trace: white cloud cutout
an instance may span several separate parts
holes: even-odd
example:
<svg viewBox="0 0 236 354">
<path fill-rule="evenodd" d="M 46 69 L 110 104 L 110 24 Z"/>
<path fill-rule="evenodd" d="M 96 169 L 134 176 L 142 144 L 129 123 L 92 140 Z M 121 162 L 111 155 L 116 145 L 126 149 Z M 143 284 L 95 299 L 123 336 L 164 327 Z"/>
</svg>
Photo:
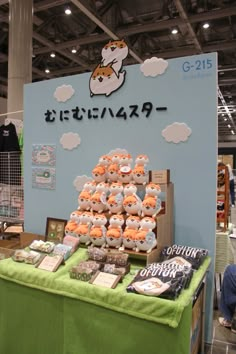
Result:
<svg viewBox="0 0 236 354">
<path fill-rule="evenodd" d="M 162 75 L 164 73 L 168 66 L 168 61 L 165 60 L 161 58 L 153 57 L 151 59 L 147 59 L 140 65 L 140 69 L 146 77 L 149 76 L 154 77 L 158 75 Z"/>
<path fill-rule="evenodd" d="M 176 122 L 172 124 L 167 126 L 163 131 L 162 129 L 162 135 L 168 143 L 169 142 L 178 143 L 187 141 L 189 136 L 191 135 L 192 131 L 185 123 L 180 123 Z"/>
<path fill-rule="evenodd" d="M 54 98 L 59 102 L 65 102 L 71 98 L 74 95 L 75 91 L 71 85 L 62 85 L 57 87 L 54 93 Z"/>
<path fill-rule="evenodd" d="M 78 192 L 82 191 L 83 187 L 86 182 L 94 180 L 92 178 L 87 176 L 88 175 L 81 175 L 83 176 L 78 176 L 74 179 L 73 184 L 76 189 Z"/>
<path fill-rule="evenodd" d="M 81 140 L 79 135 L 76 133 L 68 132 L 70 133 L 64 133 L 60 139 L 60 142 L 64 149 L 71 150 L 75 148 L 79 145 L 80 145 Z"/>
<path fill-rule="evenodd" d="M 110 151 L 110 153 L 109 151 L 107 155 L 110 155 L 111 156 L 115 154 L 128 154 L 128 151 L 125 149 L 117 148 L 113 150 Z"/>
</svg>

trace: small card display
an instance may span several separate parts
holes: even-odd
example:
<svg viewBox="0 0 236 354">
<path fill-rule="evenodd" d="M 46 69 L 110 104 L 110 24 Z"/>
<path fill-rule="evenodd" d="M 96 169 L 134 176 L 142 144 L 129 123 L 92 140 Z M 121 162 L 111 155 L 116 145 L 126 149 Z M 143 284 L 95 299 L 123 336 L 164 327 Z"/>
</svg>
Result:
<svg viewBox="0 0 236 354">
<path fill-rule="evenodd" d="M 60 265 L 64 263 L 64 259 L 63 256 L 59 255 L 51 255 L 53 256 L 46 255 L 37 266 L 38 269 L 46 270 L 47 271 L 54 272 L 58 269 Z"/>
<path fill-rule="evenodd" d="M 98 271 L 95 275 L 90 281 L 91 284 L 113 289 L 117 286 L 118 282 L 121 280 L 121 276 L 119 275 L 112 274 Z"/>
</svg>

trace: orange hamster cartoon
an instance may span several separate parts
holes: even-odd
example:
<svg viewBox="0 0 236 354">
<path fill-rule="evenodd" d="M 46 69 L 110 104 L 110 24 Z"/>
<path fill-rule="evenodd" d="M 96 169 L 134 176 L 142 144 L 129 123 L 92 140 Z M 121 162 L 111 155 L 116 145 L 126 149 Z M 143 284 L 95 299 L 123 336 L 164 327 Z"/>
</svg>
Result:
<svg viewBox="0 0 236 354">
<path fill-rule="evenodd" d="M 125 77 L 126 72 L 124 71 L 118 74 L 120 75 L 118 77 L 116 73 L 112 68 L 111 64 L 106 65 L 108 66 L 102 66 L 100 63 L 95 69 L 92 74 L 90 78 L 90 82 L 89 83 L 91 96 L 96 95 L 104 95 L 108 96 L 113 92 L 119 89 L 122 84 L 124 83 Z"/>
<path fill-rule="evenodd" d="M 148 183 L 149 176 L 147 171 L 145 169 L 143 165 L 136 165 L 134 169 L 133 170 L 133 179 L 135 183 L 140 184 L 144 184 Z"/>
<path fill-rule="evenodd" d="M 103 47 L 102 52 L 102 64 L 105 66 L 109 65 L 107 64 L 112 64 L 112 67 L 118 76 L 122 68 L 122 64 L 123 60 L 127 57 L 128 53 L 128 47 L 125 41 L 122 39 L 123 40 L 118 40 L 110 41 Z"/>
</svg>

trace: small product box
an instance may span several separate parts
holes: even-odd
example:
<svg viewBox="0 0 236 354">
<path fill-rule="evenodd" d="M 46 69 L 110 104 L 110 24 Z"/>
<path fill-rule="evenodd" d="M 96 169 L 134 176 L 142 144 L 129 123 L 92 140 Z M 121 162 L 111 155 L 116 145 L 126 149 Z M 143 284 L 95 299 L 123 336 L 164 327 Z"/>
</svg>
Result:
<svg viewBox="0 0 236 354">
<path fill-rule="evenodd" d="M 153 170 L 149 171 L 149 181 L 154 183 L 161 184 L 168 184 L 170 181 L 170 170 L 168 169 L 166 170 Z"/>
</svg>

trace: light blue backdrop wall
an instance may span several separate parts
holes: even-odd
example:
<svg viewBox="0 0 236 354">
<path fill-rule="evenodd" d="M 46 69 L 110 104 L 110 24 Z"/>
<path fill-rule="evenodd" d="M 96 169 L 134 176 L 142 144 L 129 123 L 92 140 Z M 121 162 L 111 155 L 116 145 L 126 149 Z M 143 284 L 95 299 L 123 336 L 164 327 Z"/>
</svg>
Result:
<svg viewBox="0 0 236 354">
<path fill-rule="evenodd" d="M 24 147 L 25 189 L 25 230 L 43 234 L 47 216 L 68 219 L 71 211 L 77 208 L 77 193 L 72 183 L 76 176 L 85 174 L 90 175 L 100 155 L 105 154 L 116 148 L 125 148 L 134 156 L 141 153 L 147 154 L 150 160 L 149 169 L 171 169 L 171 179 L 175 186 L 174 203 L 174 215 L 175 243 L 208 248 L 214 265 L 215 243 L 216 180 L 217 114 L 217 78 L 216 74 L 217 60 L 215 53 L 170 60 L 166 73 L 155 78 L 145 78 L 137 65 L 127 67 L 126 81 L 123 87 L 108 98 L 103 96 L 90 97 L 88 82 L 90 74 L 77 75 L 25 85 L 24 112 L 24 121 L 25 143 Z M 72 118 L 67 121 L 60 122 L 58 115 L 54 123 L 46 123 L 44 113 L 48 110 L 71 110 L 77 106 L 87 108 L 99 107 L 100 111 L 104 107 L 109 107 L 116 111 L 122 106 L 127 108 L 132 104 L 138 104 L 140 108 L 143 102 L 151 102 L 156 106 L 166 106 L 168 111 L 158 112 L 153 111 L 149 118 L 141 114 L 139 118 L 112 118 L 107 115 L 102 119 L 88 119 L 86 115 L 80 122 Z M 32 165 L 31 158 L 32 144 L 57 144 L 56 163 L 56 191 L 33 189 L 31 173 Z M 162 129 L 174 122 L 185 122 L 192 130 L 192 134 L 187 142 L 177 144 L 167 143 L 161 135 Z M 64 150 L 59 141 L 62 134 L 68 132 L 75 132 L 81 136 L 81 146 L 71 151 Z M 208 342 L 211 337 L 213 270 L 213 265 L 208 278 L 207 311 L 206 329 Z M 53 96 L 55 89 L 62 84 L 72 85 L 76 93 L 67 103 L 58 103 Z M 190 63 L 189 71 L 182 71 L 187 68 L 186 62 Z"/>
</svg>

